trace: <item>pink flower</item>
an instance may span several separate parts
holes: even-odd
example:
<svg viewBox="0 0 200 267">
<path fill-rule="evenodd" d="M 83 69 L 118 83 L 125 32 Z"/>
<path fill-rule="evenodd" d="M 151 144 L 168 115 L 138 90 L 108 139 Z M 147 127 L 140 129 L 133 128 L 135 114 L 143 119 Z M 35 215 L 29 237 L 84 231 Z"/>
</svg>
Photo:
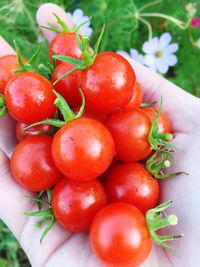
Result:
<svg viewBox="0 0 200 267">
<path fill-rule="evenodd" d="M 198 28 L 200 25 L 200 18 L 199 17 L 195 17 L 193 18 L 192 18 L 191 22 L 191 26 L 194 28 Z"/>
</svg>

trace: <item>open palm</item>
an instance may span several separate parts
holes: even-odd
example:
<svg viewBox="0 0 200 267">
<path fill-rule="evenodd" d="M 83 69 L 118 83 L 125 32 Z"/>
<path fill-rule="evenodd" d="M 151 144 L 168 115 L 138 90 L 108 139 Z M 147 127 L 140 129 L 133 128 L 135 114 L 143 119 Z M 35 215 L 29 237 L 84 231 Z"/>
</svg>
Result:
<svg viewBox="0 0 200 267">
<path fill-rule="evenodd" d="M 164 104 L 164 109 L 168 114 L 172 121 L 175 138 L 174 142 L 184 150 L 176 153 L 178 163 L 172 171 L 186 171 L 190 176 L 183 175 L 174 179 L 170 179 L 160 182 L 161 186 L 161 201 L 169 200 L 173 200 L 173 204 L 171 212 L 177 215 L 179 219 L 179 224 L 172 229 L 174 233 L 184 233 L 183 240 L 174 241 L 173 247 L 179 252 L 179 256 L 155 246 L 148 260 L 144 263 L 143 267 L 174 267 L 193 267 L 200 266 L 200 250 L 198 247 L 198 241 L 200 238 L 200 230 L 199 226 L 200 214 L 200 210 L 198 206 L 200 199 L 200 186 L 198 168 L 197 169 L 200 159 L 200 141 L 199 137 L 200 129 L 200 122 L 199 118 L 200 110 L 200 100 L 190 95 L 161 77 L 153 73 L 144 67 L 134 62 L 131 62 L 137 75 L 138 80 L 145 92 L 145 101 L 159 99 L 162 95 Z M 34 203 L 26 198 L 30 193 L 17 185 L 10 174 L 9 164 L 9 160 L 3 150 L 9 155 L 16 143 L 15 136 L 15 123 L 7 114 L 0 119 L 0 216 L 17 238 L 28 256 L 33 267 L 65 267 L 97 267 L 102 265 L 95 257 L 92 252 L 89 245 L 88 235 L 84 234 L 73 234 L 62 229 L 57 225 L 53 228 L 44 240 L 41 247 L 40 242 L 41 230 L 36 229 L 34 225 L 37 219 L 33 218 L 28 218 L 22 214 L 34 208 Z M 39 25 L 56 24 L 55 19 L 52 13 L 55 13 L 68 23 L 69 26 L 73 24 L 62 9 L 55 5 L 51 4 L 45 4 L 38 9 L 37 20 Z M 7 54 L 15 53 L 13 49 L 0 37 L 0 56 Z M 55 34 L 43 28 L 43 32 L 48 41 L 51 41 Z M 168 234 L 171 229 L 168 229 Z"/>
</svg>

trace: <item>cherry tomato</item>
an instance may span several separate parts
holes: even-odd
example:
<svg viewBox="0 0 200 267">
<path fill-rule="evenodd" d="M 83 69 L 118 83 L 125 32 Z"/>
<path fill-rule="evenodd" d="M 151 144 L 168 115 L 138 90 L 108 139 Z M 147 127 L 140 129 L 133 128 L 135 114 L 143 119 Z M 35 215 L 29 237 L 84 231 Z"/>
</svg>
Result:
<svg viewBox="0 0 200 267">
<path fill-rule="evenodd" d="M 30 72 L 26 72 L 15 75 L 11 78 L 7 84 L 5 90 L 5 97 L 6 103 L 8 110 L 12 117 L 19 121 L 24 123 L 29 124 L 49 118 L 52 118 L 56 110 L 56 106 L 54 104 L 55 98 L 56 98 L 52 90 L 53 88 L 50 82 L 46 78 L 39 74 Z"/>
<path fill-rule="evenodd" d="M 53 191 L 52 198 L 52 205 L 53 211 L 57 221 L 63 228 L 72 232 L 87 232 L 94 217 L 98 211 L 106 205 L 106 195 L 103 187 L 99 181 L 95 180 L 84 182 L 79 182 L 64 178 L 56 185 Z"/>
<path fill-rule="evenodd" d="M 141 87 L 139 83 L 137 81 L 135 84 L 133 97 L 132 98 L 128 104 L 124 107 L 124 109 L 128 109 L 139 108 L 141 106 L 143 98 L 143 92 Z"/>
<path fill-rule="evenodd" d="M 81 96 L 79 90 L 78 84 L 80 73 L 80 71 L 76 71 L 74 72 L 73 72 L 66 77 L 62 79 L 54 85 L 55 90 L 64 97 L 68 104 L 72 107 L 81 104 Z M 60 77 L 69 71 L 75 68 L 74 67 L 74 66 L 70 64 L 66 63 L 62 63 L 58 65 L 54 71 L 52 77 L 52 82 L 54 82 Z"/>
<path fill-rule="evenodd" d="M 150 131 L 151 124 L 150 120 L 144 111 L 140 109 L 128 109 L 114 113 L 110 116 L 106 122 L 106 125 L 110 131 L 113 137 L 115 143 L 116 155 L 120 160 L 129 162 L 141 160 L 148 156 L 151 152 L 151 147 L 148 141 L 148 135 Z"/>
<path fill-rule="evenodd" d="M 97 112 L 110 113 L 119 109 L 123 107 L 129 103 L 134 93 L 135 78 L 135 74 L 131 66 L 127 60 L 121 56 L 113 52 L 103 52 L 98 54 L 92 66 L 87 68 L 81 72 L 80 85 L 82 89 L 85 96 L 86 102 L 86 107 Z"/>
<path fill-rule="evenodd" d="M 28 136 L 30 136 L 35 135 L 40 133 L 38 132 L 45 132 L 50 133 L 52 129 L 52 126 L 48 125 L 45 124 L 32 127 L 26 130 L 27 131 L 23 130 L 29 125 L 19 122 L 17 122 L 16 127 L 16 136 L 18 141 L 20 142 L 25 138 Z"/>
<path fill-rule="evenodd" d="M 30 136 L 26 138 L 20 143 L 16 146 L 13 152 L 11 159 L 11 170 L 14 177 L 19 184 L 23 187 L 29 190 L 34 191 L 41 191 L 46 190 L 50 188 L 56 184 L 61 177 L 62 179 L 62 174 L 59 172 L 54 164 L 51 154 L 51 147 L 53 138 L 49 136 L 45 135 L 37 135 L 35 136 Z"/>
<path fill-rule="evenodd" d="M 6 85 L 10 78 L 14 75 L 14 71 L 18 70 L 19 68 L 17 57 L 16 55 L 7 55 L 0 58 L 0 93 L 4 93 L 4 90 Z M 25 64 L 26 61 L 23 57 L 22 60 Z"/>
<path fill-rule="evenodd" d="M 83 58 L 82 57 L 82 52 L 78 46 L 76 39 L 76 33 L 68 32 L 67 33 L 63 33 L 59 34 L 54 38 L 49 47 L 49 58 L 52 62 L 52 55 L 60 55 L 73 57 L 79 59 Z M 56 60 L 56 64 L 57 66 L 63 61 L 58 60 Z"/>
<path fill-rule="evenodd" d="M 86 118 L 81 118 L 75 120 L 68 123 L 59 130 L 56 134 L 53 141 L 52 148 L 52 153 L 54 161 L 57 167 L 65 176 L 74 180 L 83 181 L 90 180 L 95 178 L 102 174 L 107 168 L 110 164 L 113 158 L 115 152 L 114 149 L 114 143 L 112 137 L 110 133 L 104 125 L 98 121 L 92 119 Z"/>
<path fill-rule="evenodd" d="M 161 112 L 158 122 L 158 128 L 159 132 L 166 133 L 171 133 L 172 131 L 171 121 L 170 120 L 165 112 Z M 150 119 L 151 121 L 152 124 L 155 117 L 155 113 L 156 114 L 158 113 L 158 109 L 154 107 L 146 107 L 142 109 L 146 112 L 146 113 Z"/>
<path fill-rule="evenodd" d="M 86 108 L 84 108 L 84 110 L 82 114 L 81 118 L 89 118 L 93 119 L 98 120 L 103 123 L 107 120 L 108 116 L 108 115 L 104 113 L 100 113 L 92 111 Z M 77 114 L 79 112 L 80 106 L 77 106 L 72 109 L 75 114 Z"/>
<path fill-rule="evenodd" d="M 105 187 L 107 194 L 109 202 L 126 202 L 132 204 L 141 210 L 145 214 L 147 210 L 155 207 L 157 203 L 159 196 L 159 185 L 157 180 L 153 179 L 151 175 L 141 163 L 122 163 L 112 169 L 108 175 L 106 181 Z"/>
<path fill-rule="evenodd" d="M 126 203 L 122 203 L 113 203 L 101 209 L 95 217 L 91 225 L 90 236 L 90 240 L 91 246 L 93 250 L 96 255 L 106 266 L 125 267 L 138 267 L 148 256 L 150 252 L 152 244 L 144 216 L 143 215 L 140 210 L 132 205 Z"/>
</svg>

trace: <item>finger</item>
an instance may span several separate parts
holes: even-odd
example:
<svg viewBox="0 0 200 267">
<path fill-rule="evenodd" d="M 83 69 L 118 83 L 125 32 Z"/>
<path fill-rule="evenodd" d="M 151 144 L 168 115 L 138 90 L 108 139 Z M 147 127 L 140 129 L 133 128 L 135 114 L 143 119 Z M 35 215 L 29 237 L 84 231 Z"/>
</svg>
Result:
<svg viewBox="0 0 200 267">
<path fill-rule="evenodd" d="M 15 54 L 15 50 L 4 40 L 2 36 L 0 36 L 0 57 L 10 54 Z"/>
<path fill-rule="evenodd" d="M 7 154 L 10 154 L 13 148 L 16 144 L 15 129 L 15 121 L 7 114 L 2 117 L 0 117 L 0 148 L 4 150 Z M 0 36 L 0 57 L 3 56 L 10 54 L 15 54 L 15 50 Z"/>
<path fill-rule="evenodd" d="M 10 172 L 10 162 L 9 160 L 2 150 L 0 150 L 0 218 L 4 221 L 14 234 L 18 238 L 26 222 L 26 217 L 22 214 L 26 211 L 32 209 L 31 202 L 24 197 L 31 193 L 20 187 L 14 180 Z"/>
<path fill-rule="evenodd" d="M 55 17 L 53 13 L 54 13 L 59 16 L 60 19 L 66 22 L 67 26 L 70 28 L 71 28 L 75 25 L 74 24 L 69 15 L 60 7 L 54 4 L 48 3 L 41 5 L 37 12 L 36 17 L 37 22 L 40 27 L 43 26 L 48 27 L 52 26 L 57 27 L 61 29 L 61 27 L 57 22 Z M 56 35 L 56 33 L 47 29 L 41 28 L 42 31 L 45 37 L 48 41 L 49 42 L 53 41 L 52 40 Z"/>
</svg>

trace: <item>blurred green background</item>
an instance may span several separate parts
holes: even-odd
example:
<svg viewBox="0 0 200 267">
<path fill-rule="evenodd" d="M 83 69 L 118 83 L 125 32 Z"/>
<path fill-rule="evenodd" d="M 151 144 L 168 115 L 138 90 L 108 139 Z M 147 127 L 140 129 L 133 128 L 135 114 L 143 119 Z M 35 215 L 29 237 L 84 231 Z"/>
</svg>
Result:
<svg viewBox="0 0 200 267">
<path fill-rule="evenodd" d="M 138 20 L 134 15 L 137 10 L 147 4 L 154 2 L 147 0 L 54 0 L 53 2 L 63 7 L 66 11 L 71 12 L 77 8 L 83 9 L 85 15 L 89 16 L 93 15 L 92 22 L 93 33 L 91 43 L 98 36 L 102 23 L 106 21 L 106 31 L 101 46 L 101 50 L 124 50 L 129 51 L 130 48 L 136 48 L 140 53 L 142 45 L 148 38 L 148 34 L 147 27 Z M 153 30 L 153 36 L 159 36 L 164 32 L 170 32 L 173 38 L 173 42 L 179 43 L 179 49 L 176 54 L 178 58 L 178 62 L 175 67 L 169 69 L 165 77 L 192 94 L 200 97 L 200 48 L 194 46 L 190 39 L 191 34 L 194 40 L 200 39 L 200 27 L 192 28 L 189 23 L 184 31 L 168 20 L 157 18 L 145 17 L 151 25 Z M 43 39 L 35 21 L 35 15 L 38 8 L 41 4 L 47 2 L 40 0 L 0 0 L 0 33 L 12 46 L 14 38 L 26 58 L 32 55 L 38 45 L 38 40 L 42 41 L 43 45 L 39 60 L 44 62 L 47 58 L 47 43 Z M 0 267 L 26 267 L 30 266 L 26 258 L 15 239 L 5 225 L 0 220 Z M 187 18 L 186 5 L 190 3 L 196 4 L 197 13 L 193 17 L 200 17 L 200 0 L 195 1 L 177 0 L 164 0 L 154 6 L 150 6 L 144 11 L 157 13 L 162 12 L 186 22 Z"/>
</svg>

